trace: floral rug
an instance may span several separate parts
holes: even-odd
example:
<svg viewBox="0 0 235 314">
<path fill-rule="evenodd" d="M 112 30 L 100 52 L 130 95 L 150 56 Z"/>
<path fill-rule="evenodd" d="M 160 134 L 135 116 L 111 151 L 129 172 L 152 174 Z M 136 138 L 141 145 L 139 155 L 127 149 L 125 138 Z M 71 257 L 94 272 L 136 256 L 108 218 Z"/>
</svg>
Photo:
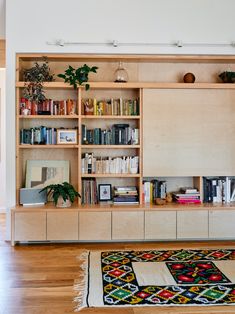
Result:
<svg viewBox="0 0 235 314">
<path fill-rule="evenodd" d="M 210 250 L 205 249 L 201 250 L 159 250 L 137 251 L 104 251 L 84 252 L 79 258 L 83 263 L 84 275 L 79 279 L 75 285 L 75 289 L 78 293 L 74 301 L 77 302 L 76 311 L 84 307 L 108 307 L 112 306 L 116 307 L 133 306 L 170 306 L 235 305 L 235 250 L 231 249 L 224 249 Z"/>
</svg>

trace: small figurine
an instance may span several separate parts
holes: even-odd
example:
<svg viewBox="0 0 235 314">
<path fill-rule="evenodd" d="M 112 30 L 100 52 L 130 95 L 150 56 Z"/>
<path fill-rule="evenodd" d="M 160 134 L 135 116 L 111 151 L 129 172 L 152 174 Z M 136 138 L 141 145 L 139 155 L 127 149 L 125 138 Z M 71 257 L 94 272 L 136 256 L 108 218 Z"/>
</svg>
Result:
<svg viewBox="0 0 235 314">
<path fill-rule="evenodd" d="M 225 83 L 235 83 L 235 72 L 231 72 L 225 71 L 218 75 L 222 80 Z"/>
<path fill-rule="evenodd" d="M 190 73 L 186 73 L 183 78 L 184 83 L 194 83 L 195 81 L 195 75 L 194 74 L 189 72 Z"/>
</svg>

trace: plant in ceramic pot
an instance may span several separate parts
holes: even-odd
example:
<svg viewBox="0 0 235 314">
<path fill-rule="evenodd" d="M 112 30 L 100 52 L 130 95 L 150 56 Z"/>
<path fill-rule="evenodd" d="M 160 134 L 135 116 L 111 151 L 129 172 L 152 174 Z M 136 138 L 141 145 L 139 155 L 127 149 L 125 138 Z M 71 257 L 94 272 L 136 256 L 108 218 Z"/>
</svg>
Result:
<svg viewBox="0 0 235 314">
<path fill-rule="evenodd" d="M 42 63 L 35 62 L 33 66 L 31 68 L 25 69 L 23 71 L 23 80 L 25 81 L 25 85 L 23 91 L 23 96 L 27 99 L 31 101 L 31 102 L 42 103 L 46 98 L 44 94 L 45 92 L 43 88 L 43 83 L 46 82 L 50 82 L 54 80 L 54 75 L 50 73 L 50 69 L 46 58 L 44 58 Z"/>
<path fill-rule="evenodd" d="M 47 194 L 51 196 L 54 202 L 57 207 L 70 207 L 71 205 L 74 201 L 76 197 L 81 197 L 79 193 L 75 190 L 73 186 L 67 182 L 63 182 L 62 184 L 52 184 L 45 187 L 39 192 L 41 192 L 45 190 L 47 190 Z"/>
<path fill-rule="evenodd" d="M 74 87 L 74 89 L 77 89 L 78 85 L 83 85 L 81 84 L 86 83 L 85 85 L 85 89 L 88 90 L 90 86 L 85 82 L 88 82 L 88 77 L 90 72 L 97 73 L 97 71 L 98 67 L 96 66 L 89 67 L 87 64 L 84 64 L 84 65 L 76 69 L 69 65 L 68 69 L 65 70 L 65 74 L 58 74 L 58 77 L 64 79 L 65 83 L 68 83 Z"/>
</svg>

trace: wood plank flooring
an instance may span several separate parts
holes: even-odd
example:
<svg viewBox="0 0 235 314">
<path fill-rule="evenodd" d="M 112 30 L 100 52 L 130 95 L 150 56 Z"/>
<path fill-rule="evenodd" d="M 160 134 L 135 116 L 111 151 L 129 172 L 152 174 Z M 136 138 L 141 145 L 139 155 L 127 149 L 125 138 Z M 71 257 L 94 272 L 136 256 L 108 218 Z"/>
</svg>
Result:
<svg viewBox="0 0 235 314">
<path fill-rule="evenodd" d="M 51 244 L 19 245 L 11 248 L 10 243 L 4 242 L 5 215 L 0 213 L 0 314 L 54 314 L 73 313 L 73 309 L 75 305 L 72 301 L 74 296 L 73 287 L 74 279 L 76 279 L 81 271 L 76 257 L 81 249 L 95 250 L 108 249 L 146 249 L 150 248 L 165 249 L 196 248 L 235 248 L 235 241 L 205 242 L 182 242 L 178 243 L 166 242 L 146 243 L 86 244 Z M 205 313 L 210 314 L 219 313 L 224 314 L 231 313 L 235 313 L 235 306 L 218 306 L 214 307 L 169 307 L 165 308 L 159 307 L 155 307 L 116 309 L 84 309 L 79 313 L 90 314 L 160 314 L 192 314 Z"/>
</svg>

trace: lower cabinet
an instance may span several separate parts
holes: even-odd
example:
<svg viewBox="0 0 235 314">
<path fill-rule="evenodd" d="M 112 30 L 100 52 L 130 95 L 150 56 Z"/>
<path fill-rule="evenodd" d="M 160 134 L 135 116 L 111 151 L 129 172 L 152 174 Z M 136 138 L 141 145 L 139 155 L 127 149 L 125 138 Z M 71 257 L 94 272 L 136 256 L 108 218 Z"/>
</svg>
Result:
<svg viewBox="0 0 235 314">
<path fill-rule="evenodd" d="M 143 240 L 144 238 L 144 211 L 135 211 L 131 212 L 131 211 L 126 212 L 122 211 L 113 211 L 112 214 L 112 239 L 115 240 Z"/>
<path fill-rule="evenodd" d="M 65 241 L 74 240 L 78 240 L 78 212 L 58 212 L 54 211 L 52 212 L 47 212 L 47 240 L 58 240 Z"/>
<path fill-rule="evenodd" d="M 46 212 L 18 212 L 20 213 L 15 213 L 14 230 L 14 241 L 45 241 L 46 239 Z"/>
<path fill-rule="evenodd" d="M 79 240 L 111 240 L 111 212 L 80 212 L 79 215 Z"/>
<path fill-rule="evenodd" d="M 231 239 L 235 239 L 235 210 L 212 210 L 210 211 L 209 212 L 209 238 L 213 239 L 226 239 L 224 238 Z"/>
<path fill-rule="evenodd" d="M 145 214 L 145 239 L 148 240 L 167 240 L 176 239 L 176 211 L 146 211 Z"/>
<path fill-rule="evenodd" d="M 183 211 L 177 211 L 177 239 L 207 239 L 208 237 L 208 211 L 206 210 L 189 210 L 191 211 L 185 210 L 181 210 Z"/>
</svg>

